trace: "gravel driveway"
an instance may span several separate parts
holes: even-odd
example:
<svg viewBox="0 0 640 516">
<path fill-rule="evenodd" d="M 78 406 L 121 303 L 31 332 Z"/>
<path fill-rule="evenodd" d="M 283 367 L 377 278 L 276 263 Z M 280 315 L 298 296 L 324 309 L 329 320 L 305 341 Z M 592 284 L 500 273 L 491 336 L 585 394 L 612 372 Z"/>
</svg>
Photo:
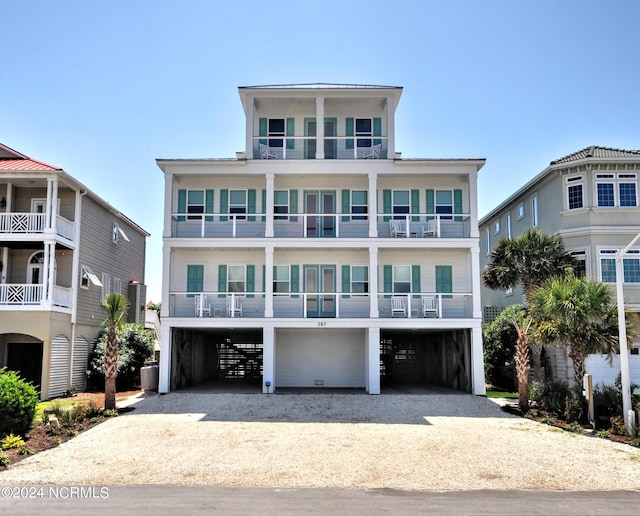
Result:
<svg viewBox="0 0 640 516">
<path fill-rule="evenodd" d="M 479 489 L 640 490 L 640 449 L 593 437 L 577 435 L 506 414 L 490 399 L 462 394 L 407 395 L 321 394 L 290 394 L 282 395 L 182 393 L 136 397 L 126 402 L 136 410 L 105 422 L 58 447 L 26 459 L 0 474 L 0 484 L 90 484 L 95 485 L 158 484 L 287 487 L 389 488 L 416 490 L 474 490 Z"/>
</svg>

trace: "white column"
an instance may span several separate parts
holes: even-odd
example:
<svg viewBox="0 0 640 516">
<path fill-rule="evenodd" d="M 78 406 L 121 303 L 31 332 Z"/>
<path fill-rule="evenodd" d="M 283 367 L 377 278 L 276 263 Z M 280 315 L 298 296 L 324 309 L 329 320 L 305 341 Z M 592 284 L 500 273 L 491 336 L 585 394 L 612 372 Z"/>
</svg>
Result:
<svg viewBox="0 0 640 516">
<path fill-rule="evenodd" d="M 41 280 L 42 286 L 42 296 L 41 303 L 46 305 L 49 299 L 49 296 L 47 292 L 48 289 L 50 268 L 49 269 L 50 255 L 50 244 L 45 242 L 44 247 L 44 261 L 42 271 L 42 276 Z M 30 277 L 28 281 L 31 281 Z"/>
<path fill-rule="evenodd" d="M 369 173 L 368 177 L 369 181 L 368 193 L 369 225 L 369 238 L 378 238 L 377 223 L 378 204 L 377 201 L 377 173 Z"/>
<path fill-rule="evenodd" d="M 482 319 L 481 299 L 480 264 L 479 256 L 480 250 L 478 246 L 472 247 L 470 256 L 471 262 L 472 293 L 472 318 Z"/>
<path fill-rule="evenodd" d="M 45 259 L 45 264 L 49 265 L 49 272 L 48 279 L 46 287 L 48 304 L 51 304 L 53 299 L 53 291 L 55 276 L 55 242 L 50 244 L 46 244 L 49 246 L 49 259 L 48 263 Z"/>
<path fill-rule="evenodd" d="M 161 330 L 161 339 L 160 346 L 161 348 L 159 366 L 159 382 L 158 393 L 166 393 L 170 392 L 170 382 L 172 347 L 172 333 L 173 328 L 170 326 L 162 325 Z M 161 311 L 165 311 L 164 306 Z"/>
<path fill-rule="evenodd" d="M 161 306 L 161 318 L 165 319 L 173 315 L 169 313 L 170 306 L 172 303 L 170 296 L 171 277 L 170 279 L 171 267 L 171 248 L 166 242 L 163 246 L 162 281 L 162 300 L 164 301 Z"/>
<path fill-rule="evenodd" d="M 477 181 L 477 170 L 469 173 L 469 192 L 470 232 L 470 238 L 479 238 L 478 216 Z"/>
<path fill-rule="evenodd" d="M 378 270 L 378 248 L 369 248 L 369 285 L 370 307 L 370 318 L 379 318 L 379 310 L 378 306 L 379 300 L 378 291 L 379 293 Z"/>
<path fill-rule="evenodd" d="M 9 214 L 12 210 L 13 187 L 13 183 L 7 183 L 6 188 L 6 205 L 5 212 Z"/>
<path fill-rule="evenodd" d="M 368 342 L 366 344 L 367 348 L 366 353 L 367 365 L 366 384 L 367 392 L 372 395 L 381 393 L 380 392 L 380 328 L 372 328 L 370 327 L 367 332 L 367 338 Z"/>
<path fill-rule="evenodd" d="M 164 174 L 165 185 L 164 192 L 164 222 L 163 237 L 171 237 L 172 219 L 172 212 L 174 211 L 173 202 L 173 187 L 174 177 L 172 173 L 166 172 Z"/>
<path fill-rule="evenodd" d="M 317 137 L 316 150 L 316 159 L 325 159 L 324 146 L 324 104 L 325 100 L 324 97 L 316 97 L 316 133 Z"/>
<path fill-rule="evenodd" d="M 471 329 L 471 345 L 472 377 L 472 394 L 477 395 L 486 395 L 486 389 L 483 357 L 482 336 L 481 325 L 479 324 Z"/>
<path fill-rule="evenodd" d="M 388 97 L 386 102 L 387 132 L 387 159 L 395 159 L 395 122 L 394 118 L 395 108 L 395 101 L 392 97 Z"/>
<path fill-rule="evenodd" d="M 3 263 L 2 274 L 1 283 L 5 285 L 7 277 L 7 273 L 9 266 L 8 260 L 9 254 L 9 248 L 7 247 L 3 247 L 2 250 L 2 265 Z"/>
<path fill-rule="evenodd" d="M 264 318 L 273 318 L 273 276 L 274 254 L 274 246 L 266 246 L 265 249 L 265 311 Z"/>
<path fill-rule="evenodd" d="M 253 159 L 254 157 L 253 153 L 254 143 L 253 137 L 255 125 L 254 116 L 254 101 L 252 98 L 251 101 L 247 103 L 246 108 L 246 144 L 245 157 L 248 159 Z"/>
<path fill-rule="evenodd" d="M 263 207 L 263 211 L 266 215 L 265 237 L 270 238 L 274 237 L 274 198 L 275 180 L 274 173 L 266 173 L 266 207 Z"/>
<path fill-rule="evenodd" d="M 275 371 L 275 329 L 272 327 L 265 327 L 263 329 L 263 370 L 262 393 L 269 394 L 274 392 L 276 388 Z M 270 385 L 266 386 L 268 382 Z"/>
</svg>

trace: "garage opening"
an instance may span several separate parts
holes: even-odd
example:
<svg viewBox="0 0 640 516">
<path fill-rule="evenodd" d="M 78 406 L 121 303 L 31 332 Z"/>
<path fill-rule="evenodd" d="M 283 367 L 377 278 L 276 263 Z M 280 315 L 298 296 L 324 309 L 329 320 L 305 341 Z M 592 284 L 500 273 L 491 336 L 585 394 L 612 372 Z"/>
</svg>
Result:
<svg viewBox="0 0 640 516">
<path fill-rule="evenodd" d="M 0 363 L 0 367 L 6 365 L 7 369 L 19 372 L 20 376 L 34 385 L 38 391 L 40 390 L 42 373 L 43 357 L 43 342 L 10 342 L 5 344 L 7 346 L 6 357 L 6 364 Z"/>
<path fill-rule="evenodd" d="M 255 387 L 255 391 L 260 391 L 263 365 L 262 329 L 223 330 L 202 330 L 174 328 L 172 336 L 171 381 L 171 390 L 181 389 L 198 386 L 206 387 L 239 388 Z"/>
<path fill-rule="evenodd" d="M 424 330 L 381 330 L 380 361 L 380 376 L 382 393 L 386 389 L 413 387 L 443 387 L 471 393 L 471 371 L 470 334 L 469 330 L 434 331 Z"/>
</svg>

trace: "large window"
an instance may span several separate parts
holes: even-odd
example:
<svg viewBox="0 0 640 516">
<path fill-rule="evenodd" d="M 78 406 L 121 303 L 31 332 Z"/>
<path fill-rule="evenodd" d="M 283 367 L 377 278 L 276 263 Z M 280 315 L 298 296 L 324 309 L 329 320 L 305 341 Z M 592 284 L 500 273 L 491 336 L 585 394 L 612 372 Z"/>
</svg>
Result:
<svg viewBox="0 0 640 516">
<path fill-rule="evenodd" d="M 507 238 L 511 238 L 512 237 L 511 220 L 511 215 L 507 213 L 505 221 L 507 236 Z"/>
<path fill-rule="evenodd" d="M 273 266 L 273 293 L 289 293 L 291 284 L 290 279 L 290 266 Z"/>
<path fill-rule="evenodd" d="M 454 209 L 454 199 L 453 190 L 435 190 L 435 213 L 444 214 L 448 214 L 453 213 Z M 451 217 L 441 217 L 442 220 L 447 219 L 451 219 Z"/>
<path fill-rule="evenodd" d="M 587 274 L 586 269 L 586 250 L 580 250 L 578 251 L 572 251 L 571 254 L 575 261 L 574 268 L 574 275 L 579 278 L 586 277 Z"/>
<path fill-rule="evenodd" d="M 407 293 L 411 291 L 411 266 L 399 266 L 393 266 L 393 293 Z"/>
<path fill-rule="evenodd" d="M 368 266 L 351 266 L 351 292 L 358 294 L 365 294 L 369 292 L 368 283 Z"/>
<path fill-rule="evenodd" d="M 355 118 L 355 133 L 356 137 L 360 137 L 357 140 L 357 147 L 371 147 L 372 143 L 371 136 L 373 135 L 372 126 L 372 119 L 368 118 Z M 368 136 L 370 138 L 361 138 L 364 136 Z"/>
<path fill-rule="evenodd" d="M 227 292 L 237 293 L 241 293 L 246 292 L 246 269 L 244 265 L 239 266 L 229 265 L 228 268 L 228 275 Z"/>
<path fill-rule="evenodd" d="M 186 212 L 189 214 L 201 214 L 205 212 L 205 190 L 187 190 L 187 207 Z M 186 217 L 189 219 L 201 219 L 201 216 L 192 216 L 194 215 Z"/>
<path fill-rule="evenodd" d="M 274 193 L 274 208 L 275 220 L 285 220 L 289 217 L 282 215 L 289 213 L 289 190 L 276 190 Z"/>
<path fill-rule="evenodd" d="M 268 137 L 269 135 L 268 145 L 271 147 L 283 147 L 283 139 L 285 135 L 285 119 L 268 119 Z"/>
<path fill-rule="evenodd" d="M 247 190 L 229 190 L 229 213 L 234 214 L 243 214 L 247 213 Z M 236 216 L 236 220 L 245 219 L 245 217 L 243 216 Z"/>
<path fill-rule="evenodd" d="M 532 219 L 532 226 L 534 227 L 538 227 L 538 201 L 537 196 L 533 196 L 531 199 Z"/>
<path fill-rule="evenodd" d="M 617 175 L 610 173 L 596 175 L 597 206 L 602 207 L 613 207 L 617 206 L 626 207 L 634 207 L 638 205 L 637 192 L 637 174 L 623 173 Z"/>
<path fill-rule="evenodd" d="M 351 206 L 352 220 L 366 220 L 368 217 L 361 215 L 356 214 L 367 214 L 368 210 L 368 201 L 367 203 L 368 191 L 351 190 Z"/>
<path fill-rule="evenodd" d="M 623 283 L 640 283 L 640 250 L 629 250 L 622 261 L 623 269 Z M 616 267 L 615 260 L 616 250 L 600 250 L 600 258 L 601 280 L 607 283 L 616 283 Z"/>
<path fill-rule="evenodd" d="M 392 194 L 393 212 L 395 214 L 406 214 L 410 213 L 410 190 L 394 190 Z"/>
</svg>

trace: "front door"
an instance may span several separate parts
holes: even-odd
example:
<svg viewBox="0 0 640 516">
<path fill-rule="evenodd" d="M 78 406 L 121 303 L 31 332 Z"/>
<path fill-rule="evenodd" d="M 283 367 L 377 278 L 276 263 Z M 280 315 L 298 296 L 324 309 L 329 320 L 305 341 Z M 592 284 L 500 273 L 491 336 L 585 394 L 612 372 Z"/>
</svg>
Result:
<svg viewBox="0 0 640 516">
<path fill-rule="evenodd" d="M 324 127 L 324 134 L 325 138 L 324 143 L 324 159 L 335 159 L 337 152 L 337 143 L 335 139 L 336 133 L 337 119 L 333 118 L 325 118 Z M 304 128 L 306 139 L 305 138 L 304 159 L 316 159 L 317 142 L 316 138 L 317 134 L 317 128 L 316 119 L 312 118 L 305 118 L 304 123 Z"/>
<path fill-rule="evenodd" d="M 306 300 L 306 307 L 307 317 L 315 318 L 336 316 L 335 297 L 335 265 L 304 265 L 305 293 L 307 293 Z"/>
<path fill-rule="evenodd" d="M 327 214 L 335 214 L 335 192 L 331 191 L 313 192 L 305 191 L 305 213 L 309 214 L 306 218 L 306 233 L 307 237 L 335 237 L 336 216 Z"/>
</svg>

